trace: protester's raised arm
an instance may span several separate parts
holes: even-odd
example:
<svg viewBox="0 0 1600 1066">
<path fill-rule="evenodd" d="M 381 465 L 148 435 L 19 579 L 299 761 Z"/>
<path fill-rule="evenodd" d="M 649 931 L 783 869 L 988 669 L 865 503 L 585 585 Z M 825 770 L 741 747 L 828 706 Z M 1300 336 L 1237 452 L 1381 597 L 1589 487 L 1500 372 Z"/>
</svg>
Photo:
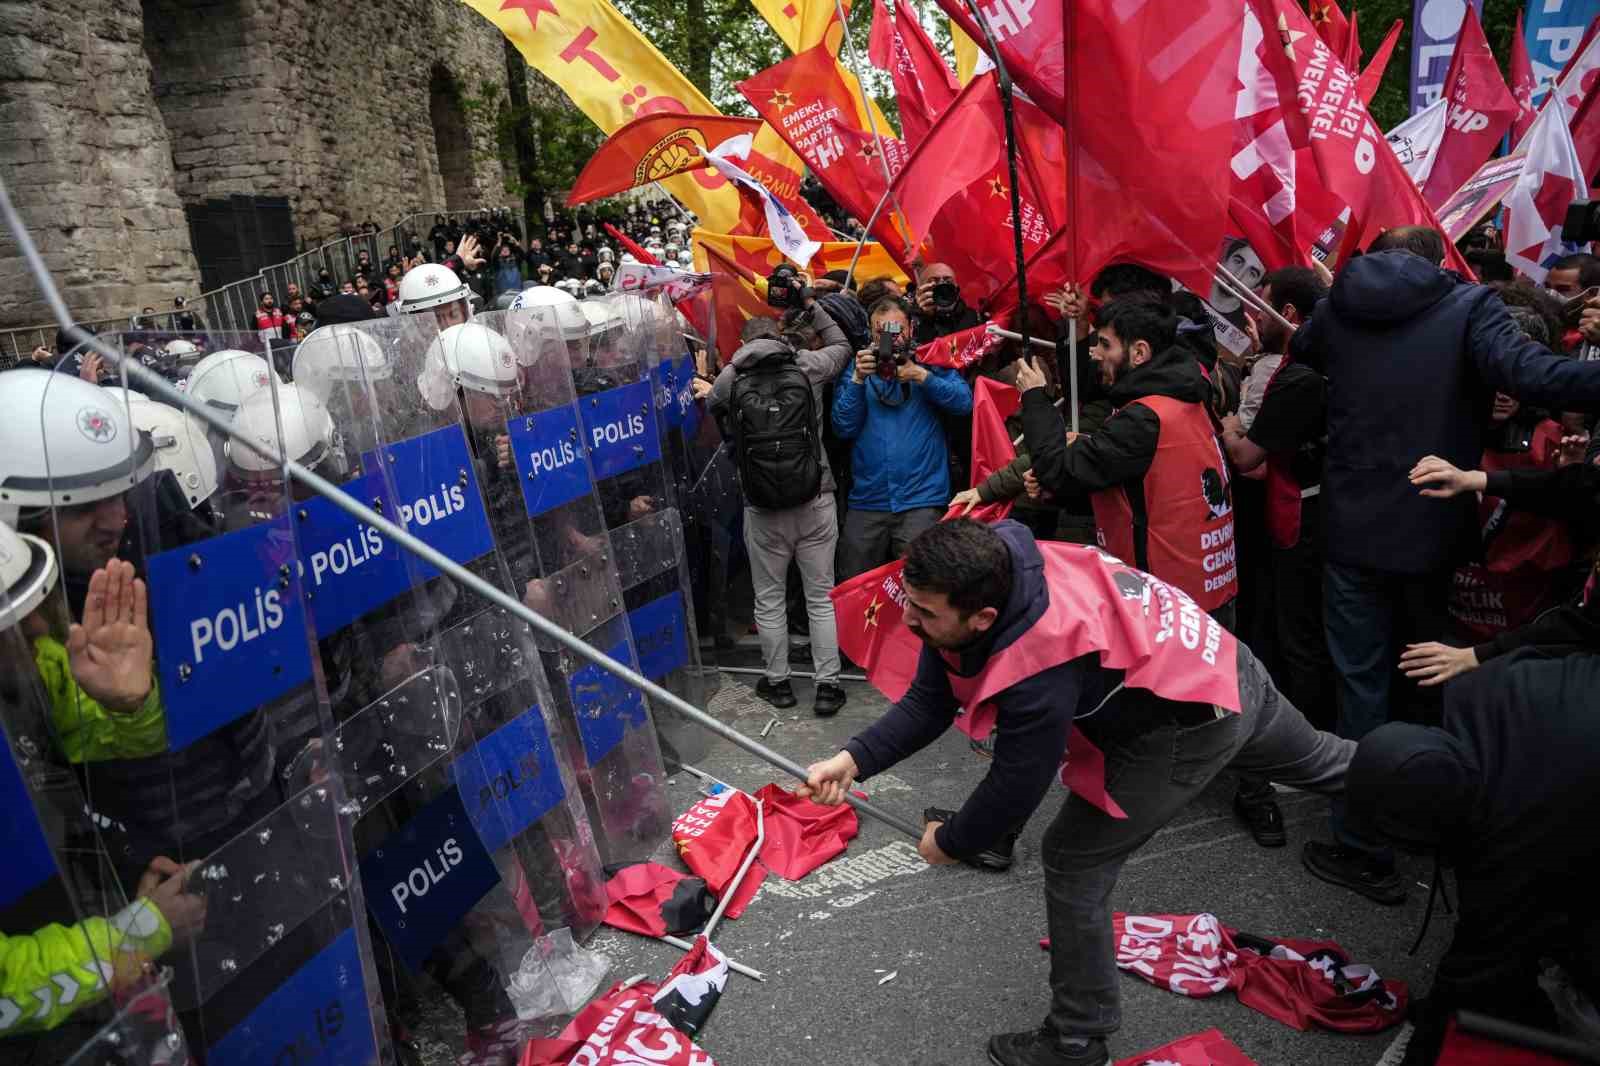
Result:
<svg viewBox="0 0 1600 1066">
<path fill-rule="evenodd" d="M 1583 362 L 1560 356 L 1528 337 L 1513 320 L 1498 295 L 1487 289 L 1471 308 L 1467 327 L 1469 352 L 1481 377 L 1488 385 L 1527 403 L 1563 410 L 1600 411 L 1600 362 Z"/>
</svg>

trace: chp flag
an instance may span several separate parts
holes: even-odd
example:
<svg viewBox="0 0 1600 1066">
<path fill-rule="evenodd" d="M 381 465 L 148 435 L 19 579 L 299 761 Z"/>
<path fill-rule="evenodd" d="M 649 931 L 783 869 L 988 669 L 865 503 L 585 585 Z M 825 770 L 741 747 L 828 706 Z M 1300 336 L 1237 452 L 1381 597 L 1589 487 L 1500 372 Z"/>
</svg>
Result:
<svg viewBox="0 0 1600 1066">
<path fill-rule="evenodd" d="M 1569 126 L 1569 111 L 1564 98 L 1559 93 L 1546 102 L 1520 149 L 1525 158 L 1520 178 L 1504 200 L 1508 215 L 1505 240 L 1507 262 L 1541 285 L 1552 260 L 1577 249 L 1562 240 L 1562 227 L 1568 204 L 1586 193 L 1587 181 Z"/>
</svg>

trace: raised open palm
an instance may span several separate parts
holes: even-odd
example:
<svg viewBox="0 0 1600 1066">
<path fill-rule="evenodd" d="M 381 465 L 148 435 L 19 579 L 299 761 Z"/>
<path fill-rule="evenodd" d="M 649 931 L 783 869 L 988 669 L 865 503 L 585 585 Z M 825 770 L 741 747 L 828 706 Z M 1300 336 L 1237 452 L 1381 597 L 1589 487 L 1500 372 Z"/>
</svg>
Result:
<svg viewBox="0 0 1600 1066">
<path fill-rule="evenodd" d="M 147 620 L 147 590 L 144 581 L 135 578 L 132 564 L 114 559 L 92 574 L 81 623 L 70 626 L 67 647 L 73 677 L 89 696 L 111 711 L 130 712 L 142 705 L 151 688 L 153 642 Z"/>
</svg>

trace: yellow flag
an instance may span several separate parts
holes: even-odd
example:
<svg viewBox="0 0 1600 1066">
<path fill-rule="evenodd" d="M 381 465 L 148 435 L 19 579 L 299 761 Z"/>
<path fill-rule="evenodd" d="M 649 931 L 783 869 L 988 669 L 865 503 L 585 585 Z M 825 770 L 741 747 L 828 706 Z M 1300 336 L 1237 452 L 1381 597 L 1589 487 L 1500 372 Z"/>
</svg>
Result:
<svg viewBox="0 0 1600 1066">
<path fill-rule="evenodd" d="M 980 51 L 977 45 L 953 19 L 949 23 L 951 31 L 957 70 L 957 78 L 960 85 L 964 87 L 970 82 L 974 75 Z"/>
<path fill-rule="evenodd" d="M 752 0 L 753 5 L 779 36 L 792 53 L 798 53 L 825 41 L 831 53 L 838 57 L 842 44 L 844 31 L 838 20 L 838 9 L 833 0 Z M 860 129 L 873 130 L 861 102 L 865 100 L 877 133 L 890 138 L 898 135 L 875 101 L 864 93 L 858 79 L 846 66 L 839 64 L 839 77 L 852 89 Z M 851 4 L 843 3 L 844 10 L 848 14 Z"/>
<path fill-rule="evenodd" d="M 528 63 L 555 82 L 602 131 L 609 134 L 640 115 L 661 111 L 714 115 L 721 113 L 637 29 L 606 0 L 463 0 L 466 4 L 498 27 L 516 46 Z M 740 218 L 740 198 L 734 187 L 716 171 L 707 169 L 681 174 L 662 183 L 709 227 L 721 230 L 734 229 Z"/>
</svg>

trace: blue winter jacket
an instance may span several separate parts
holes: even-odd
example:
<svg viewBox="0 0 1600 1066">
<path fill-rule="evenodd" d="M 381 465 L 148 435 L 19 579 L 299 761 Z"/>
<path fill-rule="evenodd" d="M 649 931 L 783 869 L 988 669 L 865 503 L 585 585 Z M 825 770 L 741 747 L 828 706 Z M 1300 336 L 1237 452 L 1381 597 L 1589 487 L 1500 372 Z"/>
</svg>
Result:
<svg viewBox="0 0 1600 1066">
<path fill-rule="evenodd" d="M 904 402 L 896 406 L 884 403 L 882 397 L 898 398 L 905 391 L 900 383 L 871 378 L 864 383 L 854 382 L 854 365 L 848 365 L 836 384 L 832 413 L 834 430 L 841 439 L 852 442 L 852 471 L 854 480 L 849 499 L 850 509 L 897 513 L 924 507 L 946 507 L 951 497 L 947 440 L 938 414 L 969 415 L 973 403 L 971 389 L 954 369 L 927 367 L 929 377 L 924 382 L 911 385 Z"/>
</svg>

